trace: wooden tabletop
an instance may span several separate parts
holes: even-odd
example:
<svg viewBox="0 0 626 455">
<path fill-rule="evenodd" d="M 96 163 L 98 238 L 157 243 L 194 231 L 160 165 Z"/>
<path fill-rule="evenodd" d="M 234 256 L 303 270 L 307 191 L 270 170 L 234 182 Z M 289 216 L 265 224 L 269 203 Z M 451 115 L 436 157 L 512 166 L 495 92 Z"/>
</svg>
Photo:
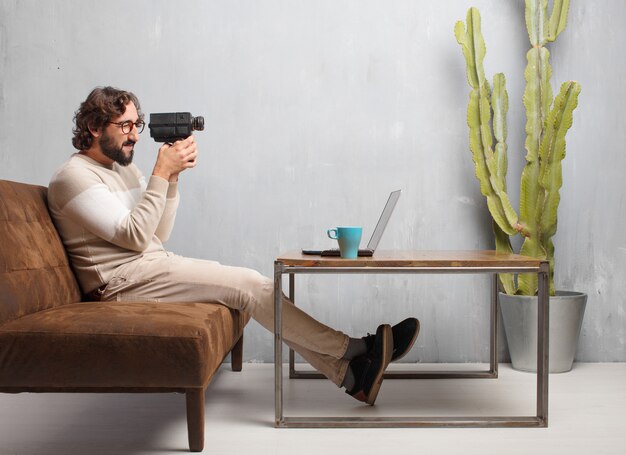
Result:
<svg viewBox="0 0 626 455">
<path fill-rule="evenodd" d="M 286 266 L 321 267 L 440 267 L 444 268 L 455 267 L 529 267 L 538 268 L 542 261 L 536 258 L 514 254 L 499 253 L 492 250 L 460 251 L 447 251 L 443 250 L 433 251 L 385 250 L 376 252 L 373 257 L 360 257 L 356 259 L 345 259 L 337 257 L 325 257 L 313 255 L 305 255 L 298 251 L 287 252 L 279 256 L 276 260 Z"/>
</svg>

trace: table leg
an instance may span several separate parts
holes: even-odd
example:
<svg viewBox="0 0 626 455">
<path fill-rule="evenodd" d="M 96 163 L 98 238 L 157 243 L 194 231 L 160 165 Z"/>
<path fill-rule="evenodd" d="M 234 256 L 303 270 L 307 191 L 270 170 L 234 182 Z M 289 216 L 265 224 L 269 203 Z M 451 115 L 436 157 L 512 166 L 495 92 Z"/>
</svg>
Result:
<svg viewBox="0 0 626 455">
<path fill-rule="evenodd" d="M 499 316 L 498 311 L 498 274 L 493 274 L 492 277 L 491 296 L 490 317 L 490 372 L 493 378 L 498 378 L 498 320 Z"/>
<path fill-rule="evenodd" d="M 284 422 L 283 407 L 283 389 L 282 366 L 282 278 L 283 268 L 282 264 L 276 261 L 274 267 L 274 338 L 275 388 L 275 424 L 278 428 Z"/>
<path fill-rule="evenodd" d="M 289 378 L 291 379 L 297 377 L 297 373 L 295 369 L 295 353 L 293 349 L 289 348 Z M 295 305 L 295 273 L 289 273 L 289 300 Z"/>
<path fill-rule="evenodd" d="M 548 390 L 549 368 L 549 262 L 542 262 L 540 268 L 538 275 L 538 318 L 537 367 L 537 416 L 541 422 L 541 426 L 548 427 Z"/>
</svg>

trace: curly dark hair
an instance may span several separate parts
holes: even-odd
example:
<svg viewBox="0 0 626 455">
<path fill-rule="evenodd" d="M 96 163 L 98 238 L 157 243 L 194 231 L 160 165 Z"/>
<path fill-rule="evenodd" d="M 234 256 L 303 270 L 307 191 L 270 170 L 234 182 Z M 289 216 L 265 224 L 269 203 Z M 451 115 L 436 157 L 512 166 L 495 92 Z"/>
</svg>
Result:
<svg viewBox="0 0 626 455">
<path fill-rule="evenodd" d="M 89 129 L 96 130 L 107 125 L 113 118 L 121 115 L 125 112 L 128 102 L 133 102 L 139 115 L 139 119 L 143 120 L 144 116 L 141 111 L 139 101 L 133 93 L 106 86 L 108 87 L 97 87 L 93 90 L 75 113 L 74 118 L 75 125 L 73 132 L 72 145 L 79 150 L 85 150 L 90 148 L 93 142 L 93 136 Z"/>
</svg>

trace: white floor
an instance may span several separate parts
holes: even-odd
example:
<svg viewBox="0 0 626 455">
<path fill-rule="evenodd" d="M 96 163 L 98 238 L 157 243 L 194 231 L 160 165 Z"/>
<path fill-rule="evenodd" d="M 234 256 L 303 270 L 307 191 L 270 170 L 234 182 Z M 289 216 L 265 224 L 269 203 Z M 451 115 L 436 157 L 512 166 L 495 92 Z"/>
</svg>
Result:
<svg viewBox="0 0 626 455">
<path fill-rule="evenodd" d="M 234 373 L 225 364 L 207 391 L 205 453 L 218 454 L 403 454 L 591 454 L 626 454 L 626 363 L 609 364 L 576 364 L 571 373 L 550 375 L 549 429 L 274 429 L 273 365 L 268 364 L 244 364 L 244 372 Z M 21 454 L 29 455 L 114 454 L 179 454 L 187 451 L 187 441 L 184 396 L 175 394 L 0 394 L 0 455 Z M 286 415 L 410 415 L 533 415 L 535 411 L 535 375 L 514 371 L 507 364 L 501 365 L 499 379 L 459 380 L 388 380 L 384 382 L 375 407 L 363 406 L 325 380 L 285 380 Z"/>
</svg>

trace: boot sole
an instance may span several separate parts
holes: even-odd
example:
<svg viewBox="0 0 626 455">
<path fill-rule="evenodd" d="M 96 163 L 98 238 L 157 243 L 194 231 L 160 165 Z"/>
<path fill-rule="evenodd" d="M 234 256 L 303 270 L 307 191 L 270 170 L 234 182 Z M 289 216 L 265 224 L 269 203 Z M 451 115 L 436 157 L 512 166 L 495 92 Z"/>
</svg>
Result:
<svg viewBox="0 0 626 455">
<path fill-rule="evenodd" d="M 383 352 L 382 366 L 378 373 L 370 391 L 365 401 L 369 405 L 374 405 L 376 399 L 384 378 L 384 373 L 391 360 L 391 358 L 393 351 L 393 336 L 391 326 L 387 325 L 384 327 L 383 344 L 382 348 Z"/>
</svg>

